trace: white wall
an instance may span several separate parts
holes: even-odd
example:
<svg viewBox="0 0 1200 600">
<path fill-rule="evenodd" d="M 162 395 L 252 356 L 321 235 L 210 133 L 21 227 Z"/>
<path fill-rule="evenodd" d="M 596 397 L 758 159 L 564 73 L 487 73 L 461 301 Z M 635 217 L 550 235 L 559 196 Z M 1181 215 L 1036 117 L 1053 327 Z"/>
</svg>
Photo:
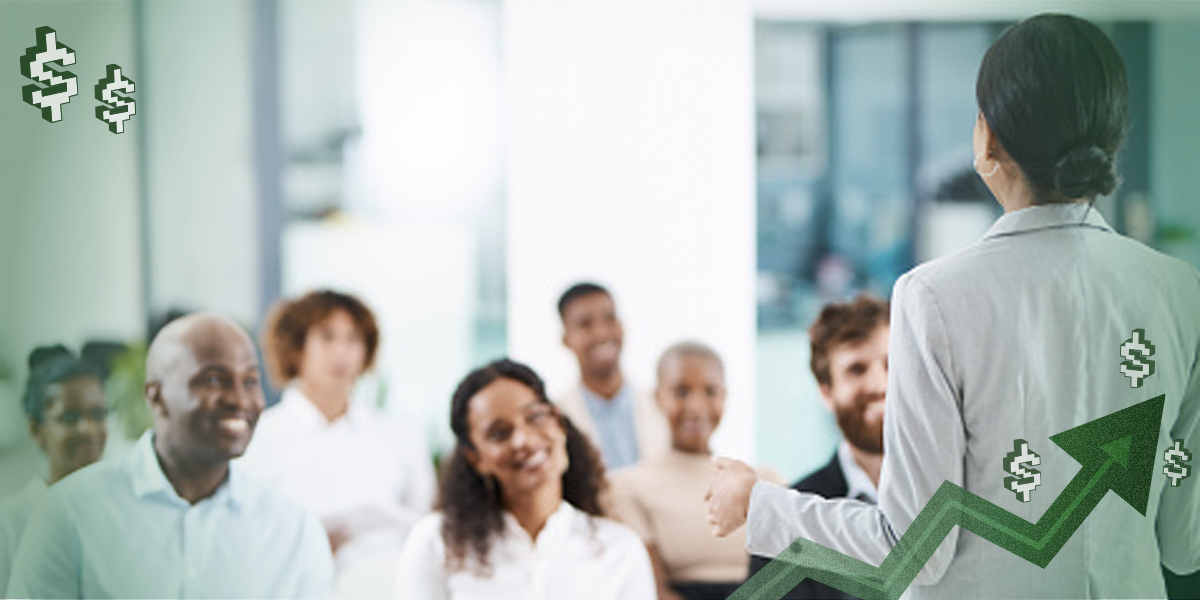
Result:
<svg viewBox="0 0 1200 600">
<path fill-rule="evenodd" d="M 137 222 L 136 129 L 145 123 L 136 115 L 122 134 L 112 134 L 95 116 L 94 86 L 110 63 L 120 64 L 139 87 L 143 81 L 134 59 L 133 2 L 0 2 L 0 54 L 12 61 L 0 76 L 0 88 L 6 90 L 0 109 L 0 359 L 13 373 L 13 382 L 0 385 L 0 495 L 19 484 L 31 466 L 22 460 L 32 456 L 17 398 L 26 378 L 25 359 L 34 345 L 62 342 L 77 350 L 83 341 L 93 338 L 126 340 L 142 329 Z M 21 101 L 19 89 L 30 82 L 17 70 L 16 59 L 36 43 L 35 28 L 48 25 L 57 31 L 59 41 L 76 51 L 76 64 L 63 67 L 77 75 L 79 94 L 63 107 L 63 120 L 53 123 L 42 120 L 38 110 Z"/>
<path fill-rule="evenodd" d="M 447 417 L 450 397 L 457 383 L 471 369 L 472 348 L 485 246 L 476 225 L 486 211 L 494 211 L 501 195 L 500 124 L 500 53 L 498 3 L 452 0 L 358 3 L 354 14 L 355 97 L 363 136 L 346 159 L 351 182 L 345 209 L 357 219 L 371 219 L 370 224 L 354 223 L 374 244 L 376 259 L 359 269 L 345 264 L 342 270 L 362 275 L 354 282 L 379 315 L 383 338 L 378 372 L 384 379 L 395 408 L 419 419 L 427 436 L 442 450 L 453 445 Z M 299 273 L 310 266 L 291 264 L 298 256 L 289 234 L 288 273 Z M 357 243 L 347 239 L 340 249 L 329 248 L 349 261 Z"/>
<path fill-rule="evenodd" d="M 358 398 L 367 402 L 383 399 L 385 409 L 407 418 L 436 448 L 447 448 L 453 443 L 447 418 L 452 390 L 471 366 L 469 361 L 476 290 L 474 240 L 469 230 L 461 226 L 349 220 L 331 223 L 290 223 L 284 234 L 283 293 L 292 299 L 316 288 L 331 288 L 358 296 L 373 310 L 381 334 L 374 372 L 363 380 Z"/>
<path fill-rule="evenodd" d="M 1200 2 L 1189 0 L 1007 0 L 974 1 L 952 0 L 843 0 L 836 2 L 815 2 L 808 0 L 752 0 L 757 14 L 763 17 L 823 21 L 857 22 L 866 21 L 890 21 L 1017 20 L 1043 12 L 1063 12 L 1094 20 L 1166 20 L 1184 17 L 1200 17 Z"/>
<path fill-rule="evenodd" d="M 146 102 L 137 108 L 148 125 L 147 160 L 151 234 L 151 309 L 158 313 L 174 307 L 220 311 L 251 326 L 259 321 L 260 246 L 256 200 L 252 85 L 251 0 L 221 2 L 144 2 L 147 64 L 143 76 Z"/>
<path fill-rule="evenodd" d="M 355 37 L 357 68 L 357 96 L 363 131 L 361 147 L 364 197 L 352 200 L 350 208 L 409 219 L 444 219 L 461 220 L 496 198 L 500 190 L 500 73 L 497 4 L 490 2 L 432 0 L 407 2 L 372 2 L 359 4 Z"/>
<path fill-rule="evenodd" d="M 558 295 L 575 280 L 594 279 L 612 288 L 626 329 L 624 364 L 632 378 L 646 386 L 653 384 L 653 366 L 659 353 L 672 342 L 691 337 L 712 344 L 725 359 L 730 396 L 725 418 L 714 442 L 717 450 L 753 459 L 752 426 L 754 390 L 755 270 L 752 72 L 752 20 L 749 6 L 739 2 L 668 2 L 508 0 L 502 12 L 506 101 L 509 267 L 509 347 L 514 358 L 532 363 L 555 391 L 578 379 L 574 360 L 560 342 L 561 329 L 555 307 Z"/>
</svg>

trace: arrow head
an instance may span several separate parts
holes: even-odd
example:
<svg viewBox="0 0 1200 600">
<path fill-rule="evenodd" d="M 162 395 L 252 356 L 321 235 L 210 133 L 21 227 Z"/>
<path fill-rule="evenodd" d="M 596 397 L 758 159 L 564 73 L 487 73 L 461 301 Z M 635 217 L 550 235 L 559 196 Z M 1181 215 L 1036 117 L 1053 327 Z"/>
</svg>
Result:
<svg viewBox="0 0 1200 600">
<path fill-rule="evenodd" d="M 1165 394 L 1054 435 L 1049 438 L 1083 466 L 1081 471 L 1098 470 L 1106 461 L 1115 461 L 1103 481 L 1107 486 L 1144 516 L 1146 513 L 1157 454 L 1158 439 L 1165 400 Z"/>
</svg>

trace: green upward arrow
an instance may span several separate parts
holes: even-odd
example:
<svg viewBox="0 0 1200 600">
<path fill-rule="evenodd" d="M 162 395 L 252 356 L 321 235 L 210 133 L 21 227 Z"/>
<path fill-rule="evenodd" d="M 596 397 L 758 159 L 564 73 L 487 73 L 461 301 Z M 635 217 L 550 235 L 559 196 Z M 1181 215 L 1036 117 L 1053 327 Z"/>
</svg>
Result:
<svg viewBox="0 0 1200 600">
<path fill-rule="evenodd" d="M 944 482 L 878 568 L 801 537 L 794 542 L 730 596 L 730 600 L 777 600 L 806 577 L 867 600 L 894 600 L 900 596 L 954 526 L 960 526 L 1044 569 L 1110 489 L 1144 516 L 1148 504 L 1165 395 L 1157 397 L 1052 436 L 1051 440 L 1083 466 L 1035 525 L 950 482 Z"/>
</svg>

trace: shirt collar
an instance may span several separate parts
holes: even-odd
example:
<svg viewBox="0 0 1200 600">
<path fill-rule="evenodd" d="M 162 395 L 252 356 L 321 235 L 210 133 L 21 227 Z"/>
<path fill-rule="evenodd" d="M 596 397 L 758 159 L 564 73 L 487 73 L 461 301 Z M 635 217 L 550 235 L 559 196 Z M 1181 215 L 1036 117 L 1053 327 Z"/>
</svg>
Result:
<svg viewBox="0 0 1200 600">
<path fill-rule="evenodd" d="M 327 421 L 324 416 L 299 388 L 297 384 L 291 384 L 283 391 L 280 402 L 274 410 L 279 410 L 309 425 L 332 425 L 343 422 L 358 424 L 369 418 L 364 407 L 352 397 L 345 414 L 340 418 L 332 422 Z"/>
<path fill-rule="evenodd" d="M 556 538 L 558 531 L 565 528 L 569 529 L 572 523 L 583 513 L 563 499 L 556 511 L 549 516 L 538 536 L 538 540 L 544 540 L 550 538 Z M 511 512 L 505 511 L 504 516 L 510 536 L 517 536 L 532 544 L 535 543 Z"/>
<path fill-rule="evenodd" d="M 874 503 L 878 503 L 877 491 L 866 472 L 859 466 L 852 453 L 849 443 L 843 440 L 838 447 L 837 458 L 847 483 L 848 490 L 847 498 L 855 498 L 864 496 Z"/>
<path fill-rule="evenodd" d="M 187 506 L 187 502 L 179 496 L 163 472 L 153 445 L 154 433 L 152 429 L 143 434 L 130 453 L 132 487 L 135 497 L 142 498 L 159 495 L 169 498 L 172 502 Z M 245 479 L 245 475 L 235 461 L 231 461 L 228 477 L 211 497 L 202 502 L 210 502 L 227 503 L 234 507 L 244 506 L 247 501 L 248 488 Z"/>
<path fill-rule="evenodd" d="M 1005 214 L 994 223 L 984 236 L 985 240 L 1040 230 L 1073 227 L 1087 227 L 1112 233 L 1112 229 L 1097 209 L 1083 203 L 1055 203 L 1033 206 Z"/>
<path fill-rule="evenodd" d="M 49 488 L 44 477 L 39 475 L 31 479 L 22 489 L 20 493 L 28 497 L 36 496 L 44 492 Z"/>
<path fill-rule="evenodd" d="M 619 409 L 623 409 L 627 406 L 631 405 L 632 397 L 630 384 L 626 381 L 612 399 L 605 399 L 591 391 L 582 382 L 579 384 L 582 396 L 589 407 L 595 410 L 605 410 L 614 411 Z"/>
</svg>

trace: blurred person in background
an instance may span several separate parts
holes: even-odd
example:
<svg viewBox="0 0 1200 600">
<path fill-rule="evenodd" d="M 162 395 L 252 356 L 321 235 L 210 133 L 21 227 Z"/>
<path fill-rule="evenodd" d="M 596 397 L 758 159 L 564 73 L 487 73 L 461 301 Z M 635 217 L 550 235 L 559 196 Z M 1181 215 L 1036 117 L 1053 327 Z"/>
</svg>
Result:
<svg viewBox="0 0 1200 600">
<path fill-rule="evenodd" d="M 47 475 L 33 478 L 22 490 L 0 502 L 0 594 L 7 588 L 10 567 L 26 524 L 34 509 L 43 502 L 48 487 L 74 472 L 99 460 L 105 448 L 109 408 L 104 395 L 102 368 L 87 360 L 77 357 L 63 345 L 36 348 L 28 358 L 29 376 L 23 399 L 23 405 L 30 433 L 49 461 Z"/>
<path fill-rule="evenodd" d="M 528 366 L 502 359 L 469 373 L 453 393 L 450 420 L 457 444 L 444 467 L 438 510 L 415 525 L 401 557 L 396 592 L 397 598 L 419 600 L 470 599 L 514 600 L 578 598 L 601 600 L 653 600 L 654 579 L 644 545 L 629 528 L 603 517 L 600 496 L 604 487 L 604 467 L 594 447 L 547 398 L 542 381 Z"/>
<path fill-rule="evenodd" d="M 353 399 L 356 382 L 373 365 L 380 342 L 375 317 L 363 302 L 351 295 L 321 289 L 277 304 L 268 315 L 263 334 L 265 357 L 273 382 L 285 387 L 280 402 L 263 413 L 253 444 L 241 461 L 252 472 L 273 484 L 317 515 L 325 527 L 341 578 L 352 565 L 387 569 L 381 593 L 391 584 L 396 558 L 411 525 L 433 508 L 434 480 L 432 461 L 419 431 L 366 403 Z"/>
<path fill-rule="evenodd" d="M 579 383 L 557 395 L 555 401 L 561 409 L 600 450 L 608 470 L 616 470 L 666 450 L 669 444 L 669 436 L 663 415 L 650 394 L 639 391 L 623 374 L 620 363 L 624 332 L 612 295 L 603 286 L 581 281 L 563 292 L 558 302 L 558 311 L 563 327 L 562 343 L 574 354 L 579 366 L 581 379 Z"/>
<path fill-rule="evenodd" d="M 1140 456 L 1159 456 L 1175 439 L 1200 440 L 1200 277 L 1194 267 L 1118 234 L 1092 205 L 1097 197 L 1112 194 L 1119 182 L 1115 164 L 1129 126 L 1129 92 L 1124 62 L 1113 43 L 1096 25 L 1069 15 L 1041 14 L 1009 27 L 985 53 L 976 82 L 978 113 L 973 136 L 977 171 L 1005 211 L 980 241 L 963 251 L 920 265 L 894 284 L 883 461 L 877 506 L 851 500 L 828 500 L 756 481 L 752 469 L 727 459 L 713 485 L 710 508 L 715 534 L 727 534 L 749 521 L 748 544 L 753 553 L 773 556 L 801 537 L 877 566 L 886 558 L 944 482 L 948 481 L 1035 524 L 1079 472 L 1081 464 L 1048 438 L 1139 404 L 1142 411 L 1161 411 L 1154 455 L 1139 447 Z M 1200 485 L 1171 487 L 1159 461 L 1144 487 L 1116 483 L 1130 500 L 1110 496 L 1098 503 L 1044 569 L 960 526 L 951 528 L 904 594 L 913 598 L 1165 597 L 1161 565 L 1177 575 L 1200 571 Z M 1028 503 L 1014 496 L 998 466 L 1018 438 L 1041 452 L 1041 486 Z M 1121 368 L 1121 347 L 1137 329 L 1154 345 L 1154 374 L 1133 385 Z M 1099 446 L 1119 439 L 1093 439 Z"/>
<path fill-rule="evenodd" d="M 326 538 L 316 518 L 271 486 L 252 477 L 232 461 L 246 450 L 264 405 L 259 362 L 251 339 L 240 327 L 224 317 L 200 313 L 179 318 L 162 329 L 150 345 L 146 361 L 145 397 L 155 422 L 126 456 L 87 467 L 54 485 L 32 517 L 17 552 L 7 593 L 11 598 L 322 598 L 331 592 L 333 565 Z"/>
<path fill-rule="evenodd" d="M 832 303 L 825 306 L 808 331 L 810 342 L 810 368 L 817 383 L 822 402 L 834 415 L 843 437 L 834 456 L 824 466 L 792 485 L 793 490 L 817 494 L 824 498 L 851 498 L 873 504 L 877 503 L 877 489 L 883 456 L 883 424 L 888 365 L 889 307 L 885 301 L 864 294 L 847 303 Z M 811 579 L 805 579 L 783 597 L 788 600 L 853 599 L 851 595 Z M 750 574 L 758 573 L 769 561 L 768 557 L 752 556 Z"/>
<path fill-rule="evenodd" d="M 670 427 L 671 447 L 665 452 L 615 473 L 611 477 L 614 516 L 638 532 L 647 547 L 655 572 L 659 600 L 726 598 L 743 583 L 747 576 L 747 554 L 744 535 L 736 534 L 721 539 L 711 536 L 703 496 L 716 471 L 711 459 L 710 440 L 722 417 L 727 393 L 723 362 L 714 350 L 698 342 L 679 342 L 661 354 L 657 367 L 656 398 Z"/>
</svg>

